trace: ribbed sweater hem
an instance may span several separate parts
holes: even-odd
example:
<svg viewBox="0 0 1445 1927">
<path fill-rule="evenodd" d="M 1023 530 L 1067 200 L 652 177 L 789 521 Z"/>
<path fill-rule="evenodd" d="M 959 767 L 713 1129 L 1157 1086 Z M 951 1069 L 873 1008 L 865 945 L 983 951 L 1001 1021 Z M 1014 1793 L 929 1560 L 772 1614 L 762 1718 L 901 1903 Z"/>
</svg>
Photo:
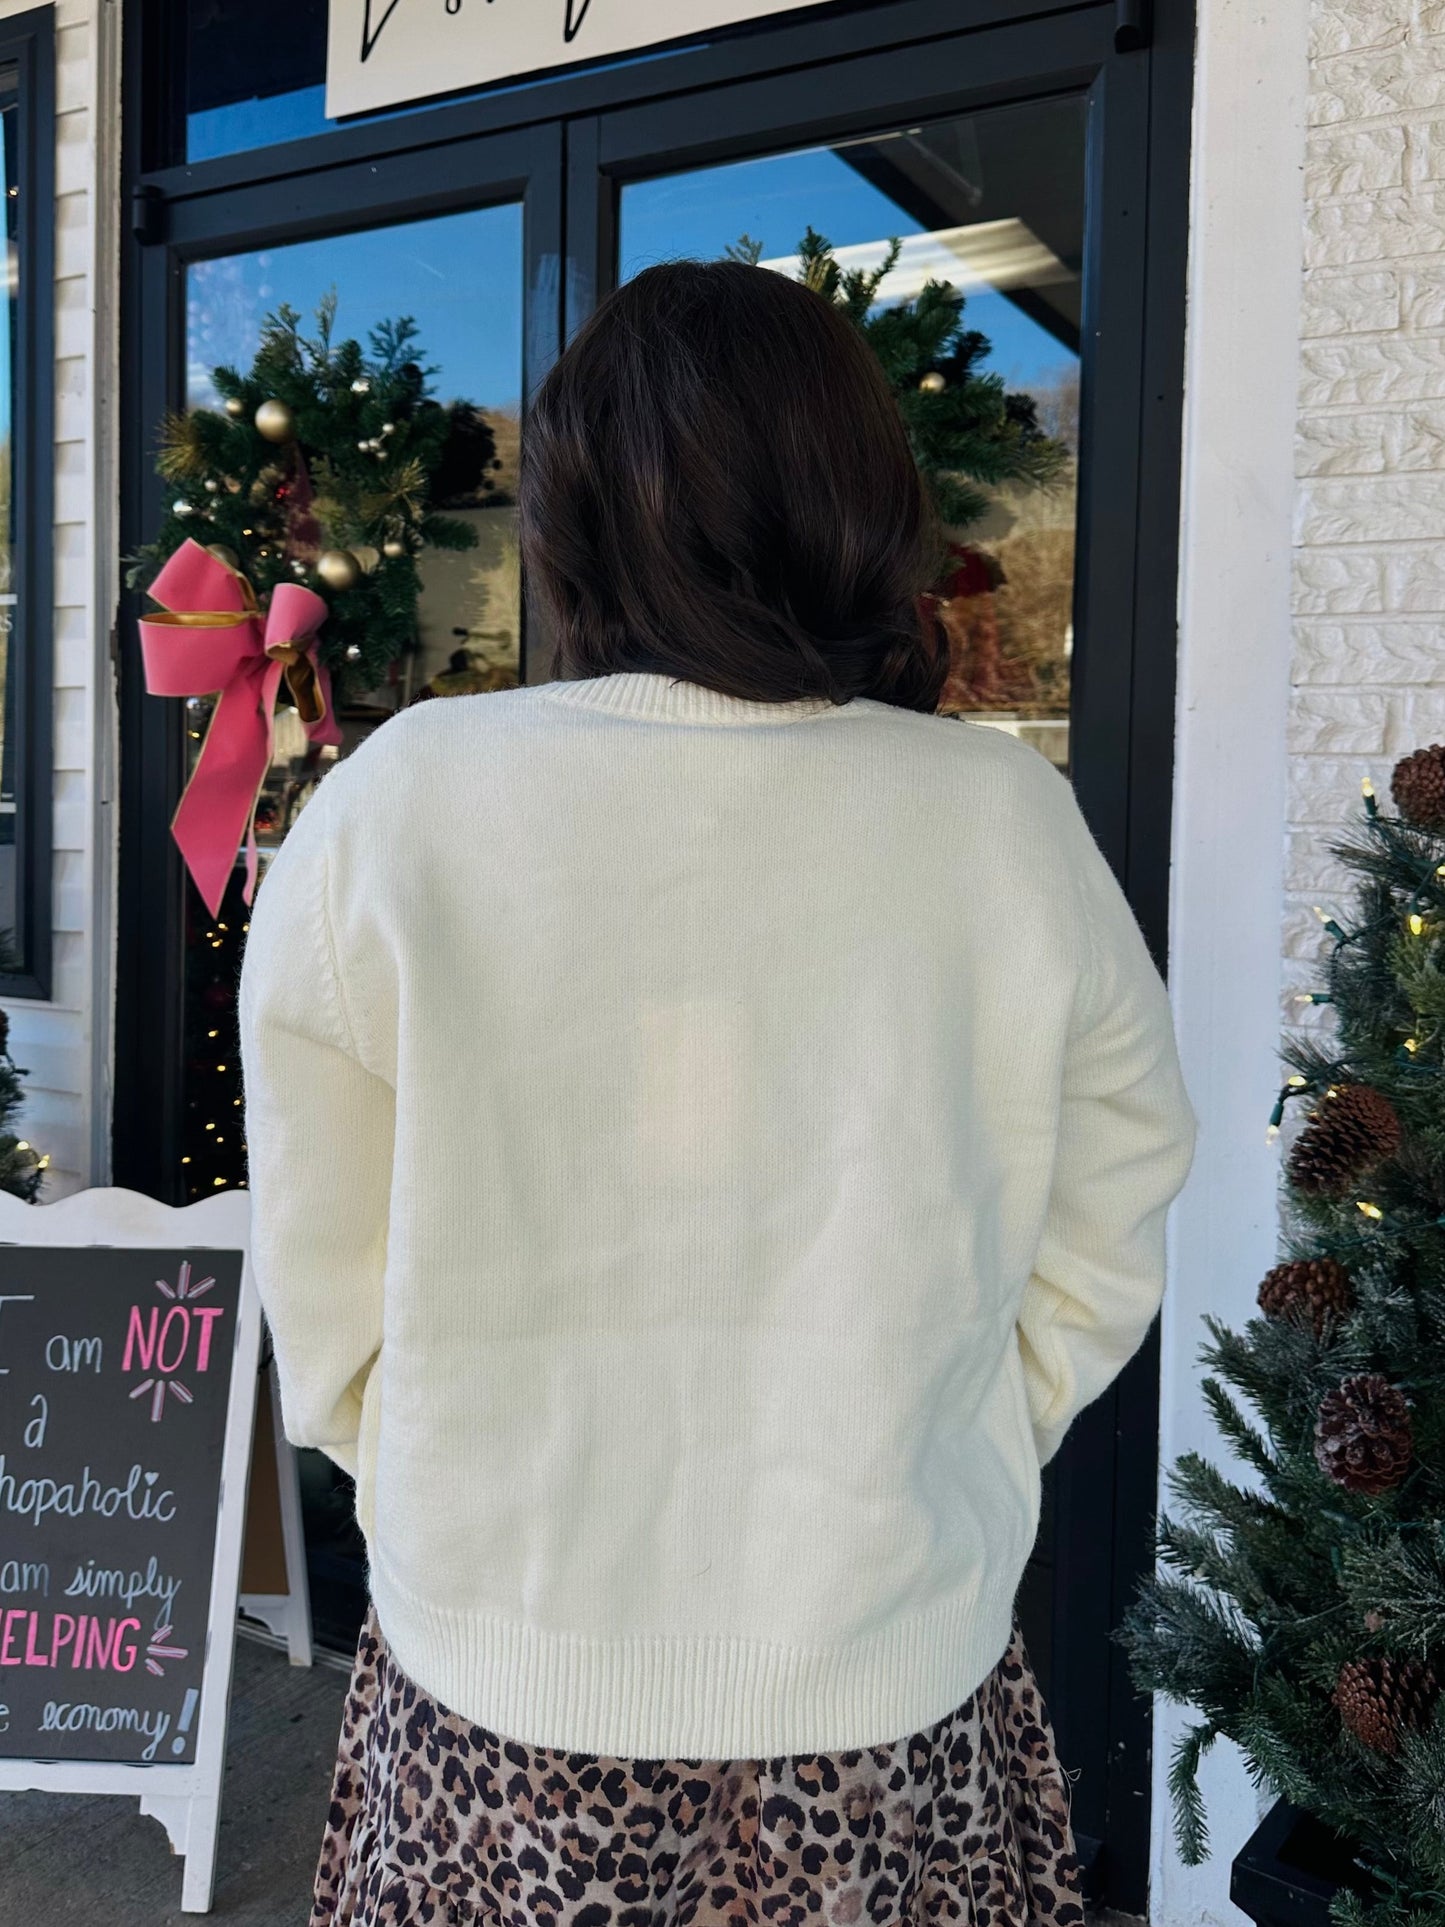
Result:
<svg viewBox="0 0 1445 1927">
<path fill-rule="evenodd" d="M 962 1704 L 991 1671 L 1009 1644 L 1016 1573 L 991 1575 L 975 1591 L 843 1645 L 809 1648 L 717 1635 L 650 1635 L 611 1640 L 549 1630 L 472 1611 L 438 1607 L 410 1593 L 372 1553 L 371 1588 L 380 1624 L 396 1662 L 409 1677 L 450 1711 L 506 1739 L 556 1750 L 617 1758 L 746 1759 L 842 1751 L 888 1743 L 931 1728 Z"/>
</svg>

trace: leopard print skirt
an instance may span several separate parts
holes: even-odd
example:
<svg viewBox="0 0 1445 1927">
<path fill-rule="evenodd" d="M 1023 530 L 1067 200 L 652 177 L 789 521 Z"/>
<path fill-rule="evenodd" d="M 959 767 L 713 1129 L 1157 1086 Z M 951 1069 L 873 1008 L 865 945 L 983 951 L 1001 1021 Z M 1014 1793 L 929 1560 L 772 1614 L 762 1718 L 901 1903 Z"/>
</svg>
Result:
<svg viewBox="0 0 1445 1927">
<path fill-rule="evenodd" d="M 966 1927 L 1083 1927 L 1065 1780 L 1041 1697 L 1018 1632 L 995 1670 L 957 1711 L 913 1737 L 859 1751 L 719 1762 L 601 1758 L 517 1744 L 455 1717 L 420 1691 L 393 1662 L 373 1612 L 362 1630 L 345 1715 L 310 1927 L 425 1927 L 799 1927 L 917 1927 L 951 1921 Z"/>
</svg>

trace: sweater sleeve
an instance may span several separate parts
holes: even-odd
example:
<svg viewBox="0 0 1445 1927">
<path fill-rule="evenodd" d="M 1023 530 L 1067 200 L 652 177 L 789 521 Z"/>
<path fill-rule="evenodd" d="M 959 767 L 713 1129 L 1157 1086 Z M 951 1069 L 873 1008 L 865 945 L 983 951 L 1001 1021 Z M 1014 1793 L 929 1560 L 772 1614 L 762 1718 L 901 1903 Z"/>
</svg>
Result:
<svg viewBox="0 0 1445 1927">
<path fill-rule="evenodd" d="M 330 926 L 326 790 L 329 777 L 301 812 L 257 890 L 242 967 L 239 1004 L 254 1268 L 276 1355 L 286 1434 L 297 1445 L 319 1447 L 354 1477 L 363 1392 L 380 1348 L 394 1129 L 394 1091 L 361 1063 L 349 1024 Z"/>
<path fill-rule="evenodd" d="M 1196 1125 L 1180 1073 L 1167 995 L 1127 902 L 1069 791 L 1061 802 L 1068 819 L 1064 832 L 1089 936 L 1089 962 L 1083 973 L 1064 1057 L 1059 1135 L 1044 1233 L 1018 1315 L 1018 1335 L 1040 1465 L 1052 1458 L 1075 1416 L 1106 1389 L 1143 1341 L 1162 1298 L 1165 1275 L 1165 1222 L 1168 1208 L 1184 1183 L 1192 1158 Z"/>
</svg>

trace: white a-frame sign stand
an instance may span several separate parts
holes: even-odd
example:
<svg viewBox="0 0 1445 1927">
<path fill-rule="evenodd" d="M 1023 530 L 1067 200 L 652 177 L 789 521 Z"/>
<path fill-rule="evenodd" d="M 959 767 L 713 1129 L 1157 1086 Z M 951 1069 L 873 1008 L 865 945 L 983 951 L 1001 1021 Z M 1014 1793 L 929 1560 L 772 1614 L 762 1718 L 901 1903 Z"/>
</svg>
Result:
<svg viewBox="0 0 1445 1927">
<path fill-rule="evenodd" d="M 185 1858 L 182 1905 L 187 1912 L 210 1911 L 262 1320 L 249 1259 L 249 1195 L 231 1190 L 178 1210 L 121 1189 L 97 1189 L 37 1207 L 0 1193 L 0 1532 L 11 1579 L 0 1606 L 0 1788 L 134 1796 Z"/>
</svg>

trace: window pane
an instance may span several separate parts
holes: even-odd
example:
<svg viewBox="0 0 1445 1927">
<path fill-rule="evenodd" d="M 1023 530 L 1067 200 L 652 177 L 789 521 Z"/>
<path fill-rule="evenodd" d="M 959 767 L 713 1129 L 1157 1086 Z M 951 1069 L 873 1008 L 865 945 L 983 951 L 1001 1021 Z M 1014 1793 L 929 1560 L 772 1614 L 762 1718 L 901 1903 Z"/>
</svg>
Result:
<svg viewBox="0 0 1445 1927">
<path fill-rule="evenodd" d="M 266 317 L 285 304 L 301 313 L 303 334 L 323 297 L 336 293 L 333 339 L 366 342 L 371 329 L 409 315 L 417 323 L 420 359 L 432 369 L 431 394 L 438 402 L 466 401 L 478 410 L 495 443 L 490 491 L 433 504 L 474 528 L 478 546 L 455 553 L 426 548 L 418 558 L 423 590 L 418 609 L 417 646 L 381 685 L 337 705 L 345 755 L 398 709 L 426 694 L 511 686 L 520 680 L 520 572 L 514 511 L 522 374 L 522 212 L 509 204 L 193 263 L 187 276 L 187 402 L 195 408 L 218 405 L 211 372 L 218 364 L 250 370 Z M 221 916 L 212 921 L 189 883 L 185 895 L 185 1057 L 182 1142 L 184 1194 L 189 1200 L 244 1181 L 240 1076 L 236 1057 L 234 995 L 248 913 L 241 896 L 245 858 L 240 851 Z M 277 712 L 274 759 L 261 790 L 256 820 L 263 867 L 338 752 L 311 744 L 293 707 Z M 198 698 L 185 710 L 191 767 L 202 745 L 213 704 Z"/>
<path fill-rule="evenodd" d="M 619 263 L 624 279 L 661 258 L 715 258 L 747 236 L 764 265 L 795 274 L 798 246 L 810 226 L 831 242 L 844 269 L 877 267 L 894 236 L 902 243 L 898 263 L 878 290 L 877 307 L 912 300 L 928 279 L 949 282 L 965 296 L 963 326 L 986 337 L 988 351 L 972 372 L 1001 379 L 1008 394 L 1028 399 L 1042 434 L 1064 445 L 1056 476 L 1046 487 L 1020 480 L 988 484 L 986 513 L 949 531 L 956 551 L 943 588 L 953 664 L 942 708 L 1016 732 L 1067 768 L 1077 468 L 1086 105 L 1081 97 L 1060 97 L 830 145 L 631 183 L 622 192 Z"/>
</svg>

